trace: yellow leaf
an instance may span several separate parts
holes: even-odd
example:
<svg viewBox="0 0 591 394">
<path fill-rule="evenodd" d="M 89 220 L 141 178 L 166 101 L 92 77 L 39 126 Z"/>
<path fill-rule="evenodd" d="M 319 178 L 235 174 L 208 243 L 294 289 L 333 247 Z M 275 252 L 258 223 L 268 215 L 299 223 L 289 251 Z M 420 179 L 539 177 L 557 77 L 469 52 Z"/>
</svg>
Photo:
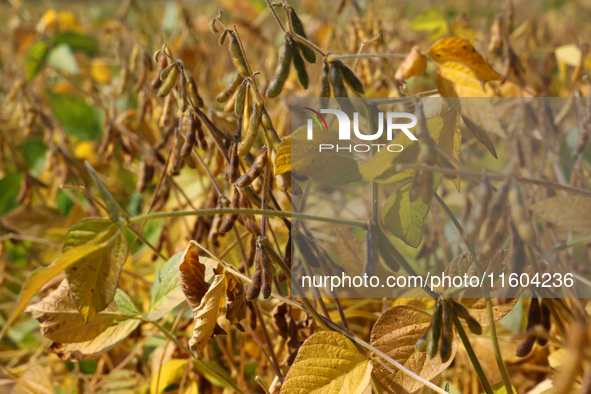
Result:
<svg viewBox="0 0 591 394">
<path fill-rule="evenodd" d="M 48 29 L 52 29 L 56 26 L 57 16 L 58 16 L 57 12 L 53 9 L 48 9 L 45 13 L 41 18 L 37 24 L 36 28 L 38 32 L 43 33 L 45 33 Z"/>
<path fill-rule="evenodd" d="M 93 142 L 87 141 L 80 141 L 76 146 L 74 150 L 74 155 L 77 159 L 82 160 L 88 160 L 92 165 L 99 164 L 99 159 L 96 153 L 96 148 Z"/>
<path fill-rule="evenodd" d="M 16 394 L 54 394 L 55 392 L 52 387 L 52 384 L 49 376 L 44 366 L 36 365 L 29 368 L 21 375 L 12 389 L 11 393 Z"/>
<path fill-rule="evenodd" d="M 576 67 L 579 63 L 581 58 L 581 52 L 580 48 L 576 45 L 572 44 L 567 44 L 569 45 L 564 45 L 556 48 L 555 53 L 556 59 L 560 62 L 562 62 L 570 66 Z"/>
<path fill-rule="evenodd" d="M 104 60 L 100 59 L 93 59 L 91 62 L 90 71 L 90 75 L 95 82 L 106 84 L 110 82 L 111 78 L 111 73 L 110 69 L 108 65 Z"/>
<path fill-rule="evenodd" d="M 293 364 L 289 371 L 281 388 L 280 394 L 306 394 L 310 393 L 335 394 L 362 394 L 371 384 L 370 380 L 373 364 L 371 360 L 359 352 L 353 343 L 345 336 L 336 332 L 322 331 L 312 335 L 303 343 Z"/>
<path fill-rule="evenodd" d="M 415 344 L 424 334 L 430 324 L 431 318 L 430 314 L 413 306 L 399 305 L 391 308 L 382 314 L 374 326 L 371 335 L 370 344 L 402 364 L 413 372 L 427 380 L 431 380 L 442 372 L 450 365 L 454 358 L 458 347 L 458 340 L 455 334 L 452 343 L 452 354 L 448 361 L 442 364 L 439 353 L 430 360 L 425 352 L 419 352 L 415 350 Z M 375 369 L 376 377 L 386 391 L 401 394 L 413 393 L 424 385 L 401 371 L 397 370 L 393 374 L 381 365 Z"/>
<path fill-rule="evenodd" d="M 487 133 L 493 133 L 502 136 L 506 135 L 496 115 L 495 110 L 482 87 L 480 82 L 469 68 L 463 64 L 458 62 L 447 62 L 438 67 L 436 78 L 436 85 L 442 97 L 445 97 L 452 107 L 459 111 L 467 127 L 471 130 L 474 135 L 490 152 L 497 159 L 496 150 Z"/>
<path fill-rule="evenodd" d="M 449 33 L 449 28 L 444 16 L 437 9 L 432 9 L 415 17 L 411 22 L 409 28 L 415 31 L 430 31 L 429 39 L 434 40 L 446 35 Z"/>
<path fill-rule="evenodd" d="M 435 143 L 456 159 L 459 160 L 462 136 L 459 124 L 459 114 L 454 108 L 446 112 L 443 116 L 443 125 L 441 129 L 438 129 L 437 133 L 432 133 L 431 136 Z M 458 175 L 452 180 L 458 192 L 460 192 L 460 176 Z M 457 169 L 459 169 L 459 165 L 450 160 L 451 164 Z"/>
<path fill-rule="evenodd" d="M 460 62 L 469 67 L 480 81 L 499 81 L 503 78 L 496 73 L 470 43 L 464 39 L 457 37 L 448 37 L 437 41 L 425 54 L 438 64 L 442 64 L 451 61 Z"/>
<path fill-rule="evenodd" d="M 279 175 L 286 172 L 291 171 L 291 135 L 283 138 L 277 152 L 275 162 L 275 175 Z"/>
<path fill-rule="evenodd" d="M 541 201 L 531 206 L 531 210 L 542 219 L 564 229 L 572 230 L 573 232 L 588 235 L 591 231 L 591 200 L 580 196 L 571 196 L 567 197 L 559 196 L 555 196 Z"/>
<path fill-rule="evenodd" d="M 172 359 L 162 366 L 161 371 L 152 371 L 152 378 L 150 386 L 150 394 L 159 394 L 165 391 L 166 388 L 170 385 L 180 382 L 188 364 L 188 359 Z"/>
<path fill-rule="evenodd" d="M 69 31 L 81 34 L 84 34 L 85 32 L 78 22 L 77 18 L 73 12 L 69 11 L 62 11 L 58 13 L 57 19 L 60 32 L 61 31 Z"/>
<path fill-rule="evenodd" d="M 425 71 L 427 66 L 427 59 L 422 54 L 419 46 L 413 46 L 413 47 L 408 55 L 398 68 L 395 74 L 394 78 L 399 81 L 402 81 L 409 78 L 422 75 Z"/>
<path fill-rule="evenodd" d="M 480 288 L 474 288 L 460 292 L 456 301 L 466 307 L 473 318 L 478 321 L 483 328 L 489 326 L 488 313 L 487 315 L 486 302 Z M 477 269 L 473 262 L 470 252 L 466 252 L 456 257 L 445 269 L 444 274 L 453 277 L 476 276 L 480 277 Z M 496 252 L 488 262 L 482 262 L 482 267 L 486 276 L 500 271 L 507 267 L 505 261 L 508 255 L 508 249 L 501 249 Z M 493 312 L 494 320 L 497 321 L 510 312 L 517 302 L 519 298 L 504 299 L 502 304 L 500 299 L 493 304 Z M 499 276 L 494 282 L 490 294 L 490 298 L 498 298 L 499 294 L 503 294 L 504 289 L 501 285 L 501 279 Z M 517 293 L 513 295 L 517 298 L 523 289 L 520 286 Z M 450 287 L 449 283 L 445 283 L 444 291 Z"/>
</svg>

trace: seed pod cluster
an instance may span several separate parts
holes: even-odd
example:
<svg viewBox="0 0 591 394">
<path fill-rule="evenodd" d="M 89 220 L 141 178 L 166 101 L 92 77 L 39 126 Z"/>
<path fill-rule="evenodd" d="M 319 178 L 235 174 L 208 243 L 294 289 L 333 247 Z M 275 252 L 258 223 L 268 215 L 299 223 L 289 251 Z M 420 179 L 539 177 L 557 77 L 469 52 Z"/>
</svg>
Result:
<svg viewBox="0 0 591 394">
<path fill-rule="evenodd" d="M 241 189 L 245 188 L 251 185 L 254 180 L 261 175 L 268 161 L 268 154 L 266 146 L 264 146 L 259 154 L 255 159 L 252 165 L 243 176 L 240 177 L 236 182 L 235 186 Z"/>
<path fill-rule="evenodd" d="M 174 146 L 173 150 L 172 163 L 169 169 L 171 175 L 178 175 L 182 166 L 183 160 L 181 155 L 181 151 L 183 143 L 183 140 L 179 129 L 175 128 L 174 133 Z"/>
<path fill-rule="evenodd" d="M 238 155 L 238 140 L 233 140 L 228 151 L 229 162 L 227 164 L 226 169 L 224 173 L 224 178 L 231 183 L 235 183 L 239 176 L 239 167 L 240 159 Z"/>
<path fill-rule="evenodd" d="M 244 122 L 248 122 L 248 125 L 246 131 L 243 135 L 242 140 L 239 146 L 238 151 L 238 156 L 244 156 L 248 154 L 259 134 L 259 129 L 261 122 L 262 111 L 260 106 L 255 102 L 250 119 L 247 117 Z"/>
<path fill-rule="evenodd" d="M 241 47 L 235 32 L 233 31 L 229 31 L 230 39 L 229 50 L 231 54 L 233 62 L 237 69 L 239 73 L 242 77 L 250 77 L 247 64 L 241 49 Z"/>
<path fill-rule="evenodd" d="M 151 88 L 155 90 L 160 88 L 162 84 L 162 80 L 160 78 L 161 73 L 167 68 L 168 64 L 168 59 L 160 50 L 156 52 L 155 57 L 157 59 L 158 63 L 158 68 L 154 77 L 150 84 Z"/>
<path fill-rule="evenodd" d="M 531 300 L 528 312 L 527 323 L 526 329 L 528 332 L 541 323 L 542 319 L 541 313 L 541 309 L 539 303 L 538 298 L 535 297 Z M 519 357 L 524 357 L 528 355 L 531 351 L 536 341 L 537 336 L 531 332 L 520 342 L 516 350 L 516 355 Z M 548 321 L 549 323 L 549 316 Z"/>
<path fill-rule="evenodd" d="M 228 101 L 234 94 L 239 86 L 240 86 L 244 79 L 240 73 L 236 73 L 232 80 L 216 97 L 216 101 L 219 103 L 224 103 Z"/>
<path fill-rule="evenodd" d="M 269 98 L 275 98 L 280 94 L 284 84 L 288 77 L 289 73 L 290 65 L 292 61 L 293 55 L 293 49 L 287 37 L 285 37 L 283 44 L 281 48 L 279 56 L 279 61 L 276 70 L 274 78 L 271 82 L 267 90 L 266 95 Z"/>
<path fill-rule="evenodd" d="M 177 63 L 173 63 L 163 70 L 160 75 L 160 78 L 163 82 L 158 91 L 157 94 L 158 97 L 164 97 L 168 95 L 174 87 L 178 80 L 181 73 L 180 68 Z"/>
<path fill-rule="evenodd" d="M 246 296 L 247 300 L 252 301 L 257 299 L 262 289 L 264 299 L 268 299 L 270 297 L 272 289 L 273 273 L 273 269 L 270 256 L 264 247 L 260 235 L 257 240 L 256 247 L 255 267 L 252 278 L 252 283 L 247 292 Z"/>
<path fill-rule="evenodd" d="M 254 215 L 250 214 L 241 214 L 241 218 L 243 222 L 245 227 L 251 234 L 260 235 L 260 229 L 255 220 Z M 239 193 L 240 197 L 239 202 L 239 207 L 242 209 L 250 209 L 250 202 L 249 202 L 245 192 Z"/>
<path fill-rule="evenodd" d="M 152 181 L 154 174 L 154 168 L 152 164 L 146 159 L 142 158 L 140 165 L 140 174 L 138 178 L 138 182 L 136 188 L 137 192 L 141 194 L 144 192 L 148 184 Z"/>
<path fill-rule="evenodd" d="M 239 214 L 225 214 L 219 228 L 219 234 L 224 235 L 227 233 L 233 228 L 234 224 L 238 218 Z M 232 200 L 230 207 L 234 209 L 240 209 L 240 196 L 241 190 L 234 188 L 234 192 Z"/>
<path fill-rule="evenodd" d="M 292 27 L 293 32 L 302 37 L 307 39 L 302 22 L 301 21 L 294 8 L 286 5 L 290 21 L 291 29 Z M 316 59 L 315 55 L 314 50 L 307 45 L 299 41 L 298 42 L 299 48 L 303 56 L 307 62 L 311 63 L 315 63 Z"/>
</svg>

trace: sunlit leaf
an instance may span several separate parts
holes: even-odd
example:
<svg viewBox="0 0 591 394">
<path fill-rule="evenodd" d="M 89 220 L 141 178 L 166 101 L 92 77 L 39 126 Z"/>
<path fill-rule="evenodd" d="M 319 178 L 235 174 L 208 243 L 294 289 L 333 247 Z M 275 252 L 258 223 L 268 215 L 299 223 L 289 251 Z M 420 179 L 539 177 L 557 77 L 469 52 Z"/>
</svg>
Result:
<svg viewBox="0 0 591 394">
<path fill-rule="evenodd" d="M 41 69 L 47 57 L 49 51 L 47 43 L 40 41 L 33 45 L 29 50 L 26 55 L 25 78 L 28 82 L 32 81 L 35 76 Z"/>
<path fill-rule="evenodd" d="M 338 332 L 322 331 L 312 335 L 301 345 L 298 354 L 281 387 L 280 394 L 337 393 L 348 393 L 357 394 L 364 393 L 367 387 L 372 385 L 370 381 L 373 364 L 371 360 L 359 352 L 352 341 Z"/>
<path fill-rule="evenodd" d="M 427 380 L 431 380 L 445 370 L 453 361 L 458 345 L 458 340 L 454 333 L 452 345 L 452 353 L 450 359 L 443 364 L 439 354 L 429 360 L 426 352 L 417 352 L 414 345 L 424 334 L 431 320 L 431 315 L 413 306 L 405 305 L 399 305 L 391 308 L 382 314 L 372 329 L 370 344 L 402 364 L 416 374 Z M 387 388 L 388 392 L 398 393 L 402 394 L 415 392 L 424 385 L 397 369 L 393 374 L 382 366 L 377 366 L 375 372 L 376 377 L 383 387 Z"/>
<path fill-rule="evenodd" d="M 28 303 L 46 283 L 63 270 L 85 259 L 90 259 L 99 254 L 103 253 L 104 245 L 85 244 L 71 249 L 61 255 L 54 263 L 47 267 L 41 268 L 34 271 L 27 277 L 19 295 L 15 308 L 8 319 L 0 334 L 0 338 L 4 336 L 8 328 L 20 314 L 24 311 Z"/>
<path fill-rule="evenodd" d="M 146 316 L 147 320 L 158 320 L 186 299 L 180 287 L 179 278 L 179 267 L 184 252 L 179 252 L 169 258 L 160 269 L 152 286 L 151 297 L 150 310 Z"/>
<path fill-rule="evenodd" d="M 172 359 L 165 363 L 159 371 L 154 371 L 150 386 L 150 394 L 160 394 L 164 392 L 167 387 L 175 383 L 179 383 L 188 365 L 188 359 Z"/>
<path fill-rule="evenodd" d="M 343 141 L 339 140 L 336 132 L 323 130 L 315 126 L 313 130 L 314 134 L 314 140 L 307 140 L 307 127 L 300 127 L 291 135 L 282 140 L 276 162 L 280 172 L 288 171 L 291 163 L 291 171 L 305 175 L 329 185 L 338 186 L 362 180 L 357 166 L 357 162 L 349 151 L 336 152 L 336 148 L 319 152 L 319 144 L 329 144 L 336 147 L 339 143 L 343 144 Z"/>
<path fill-rule="evenodd" d="M 480 81 L 498 81 L 502 80 L 501 76 L 492 69 L 479 52 L 466 40 L 458 37 L 448 37 L 440 40 L 435 43 L 424 53 L 436 62 L 442 64 L 449 61 L 460 62 L 468 66 Z"/>
<path fill-rule="evenodd" d="M 530 206 L 530 209 L 543 220 L 553 224 L 564 229 L 571 230 L 576 233 L 584 234 L 586 235 L 591 234 L 591 199 L 579 196 L 556 196 L 541 201 Z"/>
<path fill-rule="evenodd" d="M 410 201 L 409 192 L 411 185 L 411 181 L 401 187 L 388 198 L 384 205 L 382 212 L 382 220 L 385 226 L 397 237 L 403 241 L 408 245 L 417 248 L 420 244 L 423 237 L 423 226 L 424 219 L 428 213 L 430 206 L 423 203 L 421 199 L 418 199 L 413 202 Z M 442 178 L 442 173 L 434 173 L 434 190 L 436 190 Z"/>
<path fill-rule="evenodd" d="M 429 39 L 434 40 L 439 38 L 449 33 L 449 28 L 445 17 L 437 9 L 430 9 L 430 10 L 415 17 L 410 23 L 409 28 L 416 31 L 426 31 L 430 32 Z"/>
<path fill-rule="evenodd" d="M 54 343 L 48 348 L 49 352 L 54 353 L 64 360 L 75 361 L 79 361 L 87 359 L 95 358 L 111 349 L 130 335 L 140 324 L 142 320 L 130 319 L 129 320 L 117 321 L 95 338 L 89 341 L 77 343 L 70 343 L 66 344 Z"/>
<path fill-rule="evenodd" d="M 85 323 L 77 308 L 73 297 L 70 291 L 67 281 L 63 280 L 59 287 L 38 303 L 30 305 L 25 311 L 40 322 L 41 333 L 52 341 L 64 343 L 83 342 L 93 339 L 108 328 L 119 314 L 117 307 L 115 302 L 111 302 L 107 308 Z"/>
</svg>

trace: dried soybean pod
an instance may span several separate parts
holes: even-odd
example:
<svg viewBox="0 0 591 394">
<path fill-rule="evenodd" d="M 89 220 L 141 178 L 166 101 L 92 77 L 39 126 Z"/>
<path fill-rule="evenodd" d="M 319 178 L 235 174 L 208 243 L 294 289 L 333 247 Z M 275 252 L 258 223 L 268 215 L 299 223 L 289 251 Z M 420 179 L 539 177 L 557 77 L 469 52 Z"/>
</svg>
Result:
<svg viewBox="0 0 591 394">
<path fill-rule="evenodd" d="M 272 152 L 277 152 L 278 149 L 281 142 L 273 126 L 270 118 L 264 106 L 263 105 L 262 109 L 261 119 L 261 123 L 263 127 L 268 146 Z"/>
<path fill-rule="evenodd" d="M 233 62 L 241 76 L 245 77 L 249 77 L 248 68 L 244 56 L 243 56 L 239 42 L 234 31 L 230 31 L 230 43 L 229 48 L 232 58 Z"/>
<path fill-rule="evenodd" d="M 222 46 L 224 44 L 226 37 L 228 33 L 228 30 L 224 30 L 224 31 L 221 35 L 219 39 L 219 45 Z"/>
<path fill-rule="evenodd" d="M 209 25 L 210 31 L 213 33 L 217 33 L 219 32 L 216 26 L 216 22 L 217 18 L 213 18 L 210 22 Z"/>
<path fill-rule="evenodd" d="M 239 215 L 240 214 L 226 214 L 224 217 L 219 229 L 219 233 L 223 235 L 229 232 L 233 227 Z M 230 207 L 234 209 L 239 209 L 239 203 L 240 199 L 239 192 L 235 187 L 234 189 L 234 193 Z"/>
<path fill-rule="evenodd" d="M 235 107 L 237 96 L 237 91 L 236 94 L 235 92 L 229 101 L 228 100 L 224 108 L 224 112 L 229 113 L 235 112 Z"/>
<path fill-rule="evenodd" d="M 161 71 L 159 77 L 161 81 L 165 81 L 168 76 L 169 76 L 172 69 L 177 67 L 176 63 L 171 63 L 171 64 Z"/>
<path fill-rule="evenodd" d="M 241 84 L 241 85 L 238 90 L 236 97 L 234 110 L 237 117 L 241 118 L 244 114 L 245 105 L 245 101 L 247 92 L 248 82 L 246 81 Z"/>
<path fill-rule="evenodd" d="M 440 353 L 441 361 L 444 363 L 448 361 L 451 356 L 452 352 L 452 345 L 454 336 L 453 325 L 453 321 L 451 307 L 446 303 L 448 302 L 442 301 L 443 309 L 442 324 L 443 326 L 442 331 L 442 335 Z"/>
<path fill-rule="evenodd" d="M 162 97 L 167 96 L 174 87 L 180 74 L 180 70 L 178 66 L 174 65 L 171 69 L 166 79 L 158 91 L 157 96 Z"/>
<path fill-rule="evenodd" d="M 181 149 L 181 156 L 186 157 L 190 155 L 196 140 L 196 129 L 194 120 L 193 116 L 189 115 L 187 119 L 187 131 L 185 135 L 185 140 L 183 145 Z"/>
<path fill-rule="evenodd" d="M 188 78 L 187 83 L 187 92 L 193 105 L 197 106 L 198 107 L 203 107 L 204 103 L 198 92 L 198 89 L 196 84 L 191 74 Z"/>
<path fill-rule="evenodd" d="M 272 265 L 271 260 L 259 237 L 258 243 L 260 243 L 259 250 L 261 253 L 261 261 L 262 265 L 263 279 L 262 290 L 264 299 L 268 299 L 271 295 L 273 279 L 273 269 Z"/>
<path fill-rule="evenodd" d="M 241 142 L 238 151 L 238 156 L 244 156 L 249 153 L 254 143 L 258 136 L 258 132 L 260 125 L 262 112 L 257 102 L 255 102 L 252 116 L 251 116 L 248 129 Z"/>
<path fill-rule="evenodd" d="M 257 299 L 260 293 L 263 276 L 262 267 L 262 262 L 261 249 L 258 243 L 257 244 L 256 249 L 255 266 L 252 278 L 252 282 L 247 291 L 246 298 L 249 302 Z"/>
<path fill-rule="evenodd" d="M 160 127 L 164 127 L 169 124 L 173 125 L 171 124 L 173 123 L 168 121 L 172 118 L 172 96 L 170 95 L 165 98 L 165 99 L 160 119 L 159 118 L 159 123 Z"/>
<path fill-rule="evenodd" d="M 225 159 L 222 153 L 217 149 L 215 149 L 215 161 L 211 171 L 213 176 L 216 177 L 220 174 L 225 167 L 224 168 L 225 160 Z"/>
<path fill-rule="evenodd" d="M 257 177 L 261 175 L 267 163 L 268 159 L 268 155 L 266 146 L 264 146 L 252 165 L 243 176 L 240 177 L 236 182 L 236 187 L 243 189 L 244 188 L 249 186 Z"/>
<path fill-rule="evenodd" d="M 528 331 L 530 330 L 541 322 L 541 312 L 538 300 L 535 296 L 531 301 L 530 306 L 528 313 L 527 330 Z M 530 334 L 525 338 L 521 341 L 516 350 L 516 355 L 519 357 L 524 357 L 528 355 L 531 351 L 536 340 L 536 335 Z"/>
<path fill-rule="evenodd" d="M 509 181 L 506 181 L 497 193 L 497 195 L 488 213 L 485 221 L 479 232 L 479 238 L 480 242 L 484 243 L 491 235 L 499 218 L 500 218 L 506 204 L 509 187 Z"/>
<path fill-rule="evenodd" d="M 260 230 L 252 214 L 242 214 L 241 216 L 245 227 L 251 234 L 260 235 Z M 240 199 L 239 204 L 241 209 L 250 209 L 250 205 L 247 198 L 245 191 L 240 191 Z"/>
<path fill-rule="evenodd" d="M 465 320 L 469 328 L 474 334 L 478 335 L 482 335 L 482 328 L 480 324 L 471 316 L 466 308 L 461 304 L 452 300 L 452 304 L 454 309 L 457 316 Z"/>
<path fill-rule="evenodd" d="M 550 331 L 551 327 L 551 314 L 546 300 L 542 300 L 540 304 L 541 320 L 541 324 L 544 329 L 548 332 Z M 540 346 L 542 346 L 546 345 L 548 339 L 540 337 L 537 337 L 537 341 Z"/>
<path fill-rule="evenodd" d="M 536 340 L 536 337 L 532 335 L 529 335 L 520 342 L 516 350 L 516 356 L 520 357 L 524 357 L 528 355 L 531 351 Z"/>
<path fill-rule="evenodd" d="M 297 44 L 294 40 L 290 38 L 289 41 L 292 49 L 293 55 L 293 65 L 296 70 L 299 82 L 301 86 L 305 89 L 307 89 L 309 84 L 309 78 L 308 74 L 306 70 L 305 63 L 300 53 L 299 48 Z"/>
<path fill-rule="evenodd" d="M 426 330 L 424 335 L 416 342 L 415 346 L 415 350 L 421 352 L 426 352 L 427 350 L 429 336 L 431 331 L 433 327 L 433 319 L 431 319 L 430 323 Z"/>
<path fill-rule="evenodd" d="M 161 87 L 162 82 L 160 79 L 160 73 L 167 67 L 168 63 L 168 61 L 167 56 L 162 53 L 159 53 L 158 66 L 158 68 L 155 75 L 153 80 L 151 82 L 151 88 L 155 90 Z"/>
<path fill-rule="evenodd" d="M 210 244 L 216 245 L 220 233 L 219 231 L 222 219 L 222 214 L 218 213 L 217 212 L 214 216 L 208 237 L 208 240 Z M 222 208 L 221 204 L 218 203 L 217 209 L 218 208 Z"/>
<path fill-rule="evenodd" d="M 136 188 L 137 192 L 141 194 L 144 192 L 147 186 L 151 181 L 153 177 L 154 173 L 154 168 L 147 160 L 142 158 L 140 165 L 140 173 L 138 178 L 138 182 Z"/>
<path fill-rule="evenodd" d="M 231 183 L 235 183 L 239 176 L 239 167 L 240 159 L 237 152 L 238 142 L 234 140 L 231 146 L 229 168 L 228 177 L 228 181 Z"/>
<path fill-rule="evenodd" d="M 307 38 L 301 21 L 295 11 L 293 7 L 290 7 L 289 12 L 289 16 L 293 32 L 302 37 Z M 298 41 L 299 46 L 303 56 L 309 63 L 315 63 L 316 58 L 315 55 L 314 50 L 305 44 Z"/>
<path fill-rule="evenodd" d="M 216 101 L 219 103 L 223 103 L 227 101 L 235 92 L 238 87 L 242 82 L 245 79 L 239 74 L 241 73 L 236 73 L 230 84 L 226 86 L 226 88 L 216 96 Z"/>
<path fill-rule="evenodd" d="M 533 226 L 527 216 L 526 210 L 521 200 L 521 196 L 515 179 L 512 180 L 508 195 L 510 210 L 512 219 L 521 238 L 527 243 L 534 246 L 536 243 L 536 235 Z"/>
<path fill-rule="evenodd" d="M 334 61 L 330 65 L 330 82 L 333 89 L 333 93 L 334 97 L 349 97 L 345 87 L 343 78 L 343 74 L 340 68 L 336 65 Z"/>
<path fill-rule="evenodd" d="M 171 175 L 175 175 L 179 174 L 182 162 L 181 151 L 183 140 L 179 129 L 175 127 L 174 134 L 174 147 L 173 152 L 172 163 L 171 167 L 169 167 L 171 171 Z"/>
<path fill-rule="evenodd" d="M 466 236 L 468 240 L 474 240 L 477 236 L 481 226 L 486 218 L 488 207 L 492 194 L 492 187 L 489 182 L 487 175 L 484 172 L 476 197 L 475 203 L 469 220 L 466 226 Z"/>
<path fill-rule="evenodd" d="M 331 90 L 329 77 L 330 69 L 329 64 L 325 61 L 323 61 L 323 65 L 320 82 L 320 89 L 319 93 L 320 103 L 320 108 L 328 108 L 328 103 L 331 96 Z"/>
<path fill-rule="evenodd" d="M 352 70 L 340 60 L 334 60 L 332 65 L 336 65 L 341 72 L 343 76 L 345 82 L 354 90 L 361 94 L 364 94 L 364 89 L 362 83 Z"/>
<path fill-rule="evenodd" d="M 496 223 L 492 233 L 483 245 L 480 250 L 478 254 L 478 258 L 482 264 L 483 263 L 491 259 L 501 244 L 505 236 L 508 221 L 507 214 L 503 211 L 500 216 Z"/>
<path fill-rule="evenodd" d="M 200 119 L 194 114 L 190 115 L 193 117 L 198 143 L 200 148 L 204 151 L 206 151 L 208 147 L 208 144 L 203 131 L 202 127 L 202 123 Z"/>
<path fill-rule="evenodd" d="M 441 300 L 437 300 L 434 306 L 434 313 L 432 319 L 432 328 L 430 331 L 429 339 L 427 349 L 427 353 L 430 360 L 436 355 L 438 348 L 438 343 L 441 332 L 442 309 L 443 309 Z"/>
<path fill-rule="evenodd" d="M 274 78 L 269 85 L 266 94 L 267 98 L 273 98 L 278 96 L 281 92 L 284 84 L 289 74 L 290 66 L 293 56 L 293 49 L 289 42 L 288 38 L 285 36 L 283 44 L 281 48 L 279 56 L 279 61 L 276 70 Z"/>
<path fill-rule="evenodd" d="M 178 103 L 181 113 L 185 112 L 187 108 L 187 93 L 186 89 L 187 81 L 185 76 L 184 73 L 180 73 L 179 84 L 179 88 Z"/>
</svg>

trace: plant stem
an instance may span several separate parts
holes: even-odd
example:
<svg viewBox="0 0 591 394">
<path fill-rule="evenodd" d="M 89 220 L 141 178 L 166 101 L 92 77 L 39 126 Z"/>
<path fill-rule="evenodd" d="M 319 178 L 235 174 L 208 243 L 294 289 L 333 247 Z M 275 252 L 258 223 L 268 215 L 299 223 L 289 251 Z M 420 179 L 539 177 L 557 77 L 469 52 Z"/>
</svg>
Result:
<svg viewBox="0 0 591 394">
<path fill-rule="evenodd" d="M 513 394 L 513 387 L 510 382 L 508 375 L 503 362 L 498 341 L 491 299 L 488 286 L 484 284 L 483 288 L 483 292 L 486 304 L 492 343 L 498 367 L 508 394 Z M 465 234 L 463 229 L 453 213 L 437 193 L 434 193 L 434 197 L 452 221 L 466 244 L 471 254 L 474 263 L 480 276 L 484 274 L 484 270 L 478 259 L 475 251 L 471 243 L 465 238 Z M 455 312 L 451 314 L 455 316 Z"/>
<path fill-rule="evenodd" d="M 482 174 L 473 172 L 457 170 L 453 169 L 427 165 L 423 164 L 412 164 L 408 165 L 397 165 L 396 167 L 397 171 L 414 168 L 419 168 L 430 171 L 448 174 L 474 178 L 482 178 Z M 519 183 L 525 183 L 534 184 L 550 188 L 566 191 L 583 195 L 587 197 L 591 197 L 591 192 L 584 190 L 544 180 L 521 177 L 516 177 L 516 181 Z M 486 174 L 490 180 L 506 180 L 508 175 L 500 175 Z"/>
<path fill-rule="evenodd" d="M 197 359 L 193 352 L 189 349 L 183 344 L 173 335 L 167 330 L 155 321 L 149 321 L 151 323 L 178 347 L 194 358 L 197 368 L 204 372 L 214 376 L 218 379 L 224 382 L 234 389 L 238 393 L 244 394 L 242 390 L 239 388 L 234 380 L 228 377 L 221 374 L 215 369 L 206 363 L 201 360 Z"/>
<path fill-rule="evenodd" d="M 189 211 L 159 212 L 136 216 L 129 219 L 129 223 L 141 222 L 139 221 L 174 217 L 193 216 L 203 216 L 219 214 L 249 214 L 270 216 L 301 219 L 338 224 L 367 229 L 367 225 L 364 221 L 329 218 L 311 215 L 292 212 L 257 209 L 246 209 L 224 208 L 212 208 L 210 209 L 201 209 Z"/>
<path fill-rule="evenodd" d="M 363 58 L 386 57 L 392 57 L 403 58 L 407 56 L 409 54 L 401 53 L 372 53 L 362 54 L 358 53 L 358 54 L 331 55 L 332 58 L 337 59 L 350 59 Z"/>
</svg>

